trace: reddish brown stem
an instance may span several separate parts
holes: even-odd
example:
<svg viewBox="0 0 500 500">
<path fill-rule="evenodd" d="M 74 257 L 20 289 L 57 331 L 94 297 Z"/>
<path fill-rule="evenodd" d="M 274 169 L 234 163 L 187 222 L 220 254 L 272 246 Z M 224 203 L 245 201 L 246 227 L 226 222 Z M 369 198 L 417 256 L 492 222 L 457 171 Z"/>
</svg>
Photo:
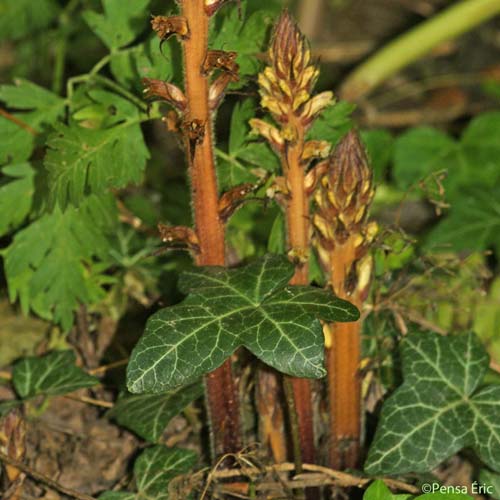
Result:
<svg viewBox="0 0 500 500">
<path fill-rule="evenodd" d="M 185 88 L 188 105 L 185 116 L 186 144 L 190 173 L 195 226 L 199 244 L 199 251 L 196 261 L 197 265 L 225 265 L 225 235 L 224 226 L 219 216 L 217 182 L 214 162 L 212 122 L 209 106 L 209 80 L 202 70 L 207 51 L 208 35 L 208 17 L 205 12 L 205 0 L 182 0 L 182 14 L 186 19 L 190 35 L 183 40 L 183 46 L 185 69 Z M 207 376 L 205 380 L 207 404 L 212 434 L 212 445 L 215 456 L 225 453 L 234 453 L 241 450 L 239 407 L 236 388 L 233 378 L 231 361 L 227 360 L 223 365 Z M 189 133 L 190 125 L 194 123 L 202 127 L 201 133 L 193 140 Z"/>
<path fill-rule="evenodd" d="M 291 115 L 290 120 L 298 134 L 295 142 L 288 145 L 286 157 L 286 163 L 283 167 L 287 180 L 290 193 L 286 211 L 288 240 L 291 254 L 297 263 L 295 274 L 290 282 L 294 285 L 305 285 L 309 283 L 309 274 L 308 258 L 310 239 L 309 206 L 309 201 L 305 191 L 305 172 L 301 160 L 304 144 L 303 128 L 300 123 L 296 123 L 295 115 Z M 303 462 L 314 463 L 315 459 L 314 433 L 311 386 L 308 379 L 291 378 L 297 416 L 300 439 L 301 458 Z"/>
<path fill-rule="evenodd" d="M 360 349 L 360 337 L 361 321 L 346 323 L 337 323 L 330 325 L 331 341 L 327 343 L 326 356 L 327 360 L 330 428 L 329 466 L 336 469 L 355 468 L 359 465 L 361 422 L 361 383 L 359 375 Z M 356 293 L 349 297 L 344 288 L 346 282 L 348 270 L 352 268 L 355 257 L 355 249 L 353 245 L 353 239 L 349 238 L 345 245 L 340 245 L 333 251 L 331 277 L 333 289 L 339 297 L 347 299 L 360 309 L 361 301 Z"/>
</svg>

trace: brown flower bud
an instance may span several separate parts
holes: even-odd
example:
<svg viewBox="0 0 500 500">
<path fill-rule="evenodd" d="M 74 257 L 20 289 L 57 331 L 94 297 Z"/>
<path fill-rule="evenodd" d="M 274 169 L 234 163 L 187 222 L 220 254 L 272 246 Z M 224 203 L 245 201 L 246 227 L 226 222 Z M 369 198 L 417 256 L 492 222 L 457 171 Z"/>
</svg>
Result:
<svg viewBox="0 0 500 500">
<path fill-rule="evenodd" d="M 167 102 L 181 111 L 185 111 L 187 104 L 187 100 L 183 92 L 176 86 L 170 83 L 155 79 L 144 78 L 142 81 L 145 87 L 144 92 L 146 98 L 156 98 Z"/>
<path fill-rule="evenodd" d="M 258 119 L 250 119 L 250 126 L 252 127 L 252 131 L 266 138 L 269 143 L 277 153 L 281 151 L 284 145 L 284 141 L 283 137 L 278 129 L 272 125 L 262 120 Z"/>
<path fill-rule="evenodd" d="M 179 244 L 193 250 L 199 250 L 199 245 L 198 238 L 195 232 L 191 228 L 184 226 L 168 226 L 159 222 L 158 229 L 162 241 L 168 245 L 173 246 Z"/>
<path fill-rule="evenodd" d="M 202 67 L 203 74 L 208 75 L 212 70 L 218 69 L 230 75 L 233 82 L 237 82 L 239 79 L 238 70 L 239 72 L 239 66 L 236 61 L 237 53 L 233 51 L 213 50 L 208 50 Z"/>
<path fill-rule="evenodd" d="M 333 102 L 333 93 L 325 92 L 314 97 L 311 95 L 319 73 L 315 65 L 311 64 L 311 51 L 306 39 L 300 31 L 288 12 L 284 12 L 280 18 L 273 32 L 271 47 L 268 51 L 270 63 L 258 77 L 262 106 L 270 111 L 276 121 L 286 127 L 291 122 L 297 118 L 301 119 L 302 125 L 306 130 L 323 108 Z M 295 138 L 295 133 L 290 136 Z"/>
<path fill-rule="evenodd" d="M 329 159 L 324 161 L 328 163 L 326 174 L 322 178 L 314 195 L 315 209 L 312 219 L 314 230 L 314 244 L 322 265 L 329 273 L 337 258 L 334 253 L 348 252 L 352 259 L 349 269 L 346 269 L 346 277 L 342 292 L 351 295 L 355 291 L 359 294 L 366 296 L 371 274 L 372 261 L 368 254 L 369 248 L 378 230 L 376 222 L 367 222 L 368 211 L 374 195 L 372 174 L 364 148 L 356 131 L 352 130 L 342 139 Z"/>
<path fill-rule="evenodd" d="M 211 111 L 215 111 L 221 103 L 225 95 L 228 86 L 231 81 L 233 81 L 233 76 L 229 73 L 222 73 L 214 80 L 209 89 L 209 104 Z"/>
<path fill-rule="evenodd" d="M 159 38 L 163 41 L 167 40 L 171 35 L 177 35 L 183 38 L 188 38 L 189 34 L 189 29 L 186 18 L 182 16 L 154 16 L 151 21 L 152 28 L 157 34 Z"/>
</svg>

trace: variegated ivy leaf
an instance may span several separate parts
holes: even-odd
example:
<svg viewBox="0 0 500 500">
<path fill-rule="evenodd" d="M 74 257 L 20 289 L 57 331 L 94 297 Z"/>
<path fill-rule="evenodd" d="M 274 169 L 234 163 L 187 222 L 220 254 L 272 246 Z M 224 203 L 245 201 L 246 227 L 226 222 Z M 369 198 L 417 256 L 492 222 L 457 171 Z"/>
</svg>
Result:
<svg viewBox="0 0 500 500">
<path fill-rule="evenodd" d="M 126 394 L 120 397 L 114 407 L 108 414 L 108 416 L 115 419 L 120 425 L 133 431 L 145 439 L 152 442 L 157 442 L 164 430 L 170 420 L 179 413 L 188 405 L 203 395 L 203 386 L 199 381 L 189 386 L 159 394 L 148 394 L 134 395 Z"/>
<path fill-rule="evenodd" d="M 268 255 L 243 267 L 232 269 L 217 267 L 197 268 L 180 276 L 180 289 L 189 296 L 178 305 L 161 310 L 148 320 L 144 334 L 133 351 L 128 367 L 127 380 L 129 390 L 134 393 L 163 391 L 184 385 L 221 365 L 237 348 L 244 346 L 265 363 L 280 371 L 294 376 L 317 378 L 324 376 L 324 340 L 320 319 L 327 321 L 356 321 L 360 314 L 352 304 L 337 298 L 325 290 L 307 286 L 286 286 L 294 272 L 294 267 L 285 256 Z"/>
<path fill-rule="evenodd" d="M 464 447 L 472 447 L 483 461 L 493 469 L 500 470 L 500 385 L 480 386 L 488 366 L 488 356 L 476 336 L 472 334 L 446 337 L 431 333 L 414 333 L 404 339 L 402 349 L 404 383 L 384 404 L 379 425 L 365 465 L 366 472 L 372 474 L 392 474 L 429 471 Z"/>
<path fill-rule="evenodd" d="M 55 351 L 42 357 L 28 357 L 21 360 L 14 365 L 12 377 L 14 386 L 20 397 L 24 398 L 28 398 L 40 395 L 48 395 L 52 396 L 70 393 L 78 389 L 90 387 L 95 385 L 100 381 L 95 377 L 89 375 L 75 365 L 75 354 L 71 351 Z"/>
<path fill-rule="evenodd" d="M 484 468 L 480 473 L 479 483 L 484 486 L 488 495 L 492 498 L 496 500 L 500 500 L 500 474 L 495 473 Z"/>
<path fill-rule="evenodd" d="M 195 452 L 189 450 L 179 449 L 170 449 L 164 446 L 159 445 L 147 449 L 139 456 L 134 465 L 134 474 L 137 487 L 137 492 L 105 492 L 99 496 L 99 500 L 167 500 L 169 496 L 168 493 L 168 485 L 171 480 L 178 475 L 187 473 L 192 469 L 197 460 L 197 456 Z"/>
</svg>

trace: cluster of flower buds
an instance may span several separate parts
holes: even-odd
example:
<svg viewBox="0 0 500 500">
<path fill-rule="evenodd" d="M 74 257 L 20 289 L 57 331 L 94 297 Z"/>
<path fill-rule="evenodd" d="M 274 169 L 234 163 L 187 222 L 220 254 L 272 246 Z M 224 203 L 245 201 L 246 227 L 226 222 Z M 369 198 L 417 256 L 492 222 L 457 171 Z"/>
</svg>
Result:
<svg viewBox="0 0 500 500">
<path fill-rule="evenodd" d="M 238 81 L 239 66 L 236 61 L 237 53 L 233 51 L 213 50 L 207 50 L 204 61 L 200 68 L 200 72 L 207 77 L 214 71 L 220 72 L 210 85 L 209 92 L 209 107 L 213 112 L 220 104 L 230 83 Z M 175 85 L 161 80 L 144 78 L 143 80 L 145 97 L 152 99 L 161 100 L 170 104 L 181 113 L 185 112 L 187 105 L 187 100 L 182 90 Z M 151 21 L 152 28 L 156 32 L 162 43 L 169 38 L 174 35 L 184 40 L 189 39 L 190 35 L 189 27 L 186 18 L 182 16 L 154 16 Z M 224 2 L 207 1 L 207 8 L 212 15 Z"/>
<path fill-rule="evenodd" d="M 366 298 L 372 270 L 372 260 L 368 250 L 377 232 L 377 223 L 368 221 L 368 211 L 374 195 L 372 174 L 364 148 L 356 131 L 352 130 L 343 138 L 329 158 L 325 174 L 320 180 L 314 196 L 315 206 L 313 217 L 314 235 L 313 241 L 323 268 L 328 274 L 332 274 L 332 266 L 339 262 L 338 256 L 350 254 L 352 257 L 348 263 L 345 259 L 340 260 L 352 267 L 345 272 L 346 281 L 343 285 L 343 290 L 334 290 L 338 294 L 357 295 L 361 301 Z"/>
<path fill-rule="evenodd" d="M 288 12 L 284 12 L 275 27 L 269 52 L 269 64 L 259 76 L 259 83 L 262 106 L 270 112 L 275 121 L 279 125 L 279 129 L 261 120 L 255 119 L 250 122 L 254 131 L 265 137 L 277 152 L 281 152 L 285 142 L 294 142 L 299 136 L 304 134 L 324 108 L 333 103 L 333 93 L 328 91 L 312 97 L 312 92 L 320 72 L 312 60 L 311 51 L 307 41 Z M 303 161 L 307 162 L 315 157 L 328 157 L 329 149 L 329 144 L 320 140 L 305 144 Z"/>
</svg>

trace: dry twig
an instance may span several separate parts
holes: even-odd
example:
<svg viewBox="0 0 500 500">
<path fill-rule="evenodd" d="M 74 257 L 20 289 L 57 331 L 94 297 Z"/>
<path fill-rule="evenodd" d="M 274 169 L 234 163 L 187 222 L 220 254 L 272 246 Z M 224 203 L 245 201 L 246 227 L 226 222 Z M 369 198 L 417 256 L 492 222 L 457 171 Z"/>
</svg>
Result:
<svg viewBox="0 0 500 500">
<path fill-rule="evenodd" d="M 44 484 L 50 488 L 70 497 L 80 500 L 96 500 L 94 497 L 84 494 L 69 488 L 67 488 L 47 476 L 36 471 L 24 464 L 15 460 L 0 452 L 0 461 L 10 465 L 18 469 L 35 480 Z"/>
</svg>

